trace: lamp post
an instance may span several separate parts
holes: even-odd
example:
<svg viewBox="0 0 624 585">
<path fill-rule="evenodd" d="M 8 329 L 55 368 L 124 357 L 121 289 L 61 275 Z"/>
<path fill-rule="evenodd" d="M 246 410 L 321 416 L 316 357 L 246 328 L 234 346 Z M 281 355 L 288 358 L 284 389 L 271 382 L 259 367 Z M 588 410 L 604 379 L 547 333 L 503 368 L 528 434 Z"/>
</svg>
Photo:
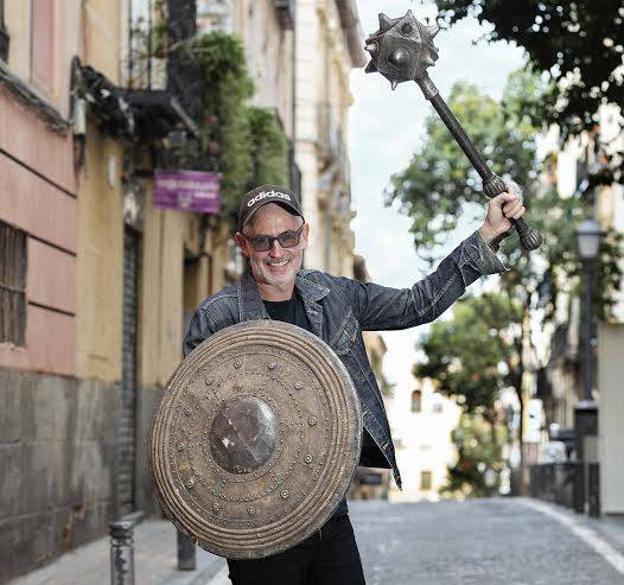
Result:
<svg viewBox="0 0 624 585">
<path fill-rule="evenodd" d="M 600 226 L 592 216 L 582 221 L 577 228 L 578 249 L 583 268 L 583 342 L 582 346 L 584 355 L 583 399 L 587 401 L 592 401 L 593 373 L 593 346 L 592 342 L 593 334 L 592 303 L 594 281 L 594 262 L 599 250 L 601 235 Z"/>
<path fill-rule="evenodd" d="M 582 329 L 583 373 L 583 398 L 575 405 L 575 434 L 576 452 L 578 464 L 574 482 L 574 510 L 583 514 L 588 499 L 592 499 L 587 481 L 590 463 L 595 463 L 596 454 L 592 448 L 593 442 L 598 432 L 597 403 L 593 401 L 592 391 L 594 376 L 593 372 L 594 366 L 592 337 L 593 333 L 592 304 L 594 268 L 595 260 L 599 250 L 601 235 L 600 227 L 593 217 L 588 217 L 580 223 L 577 229 L 578 252 L 582 262 L 583 288 Z"/>
</svg>

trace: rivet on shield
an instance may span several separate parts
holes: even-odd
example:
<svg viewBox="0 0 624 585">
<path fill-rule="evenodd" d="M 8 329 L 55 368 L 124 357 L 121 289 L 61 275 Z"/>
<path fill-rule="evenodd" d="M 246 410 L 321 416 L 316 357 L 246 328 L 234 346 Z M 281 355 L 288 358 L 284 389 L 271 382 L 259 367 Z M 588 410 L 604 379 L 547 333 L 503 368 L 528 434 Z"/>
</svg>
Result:
<svg viewBox="0 0 624 585">
<path fill-rule="evenodd" d="M 221 506 L 219 502 L 214 502 L 212 505 L 212 509 L 214 512 L 218 512 L 220 510 Z"/>
<path fill-rule="evenodd" d="M 186 448 L 185 447 L 184 443 L 179 443 L 177 447 L 178 451 L 182 451 Z"/>
<path fill-rule="evenodd" d="M 271 370 L 275 369 L 276 368 L 276 364 L 273 362 L 272 362 L 268 364 L 268 369 Z"/>
<path fill-rule="evenodd" d="M 294 387 L 296 390 L 300 390 L 303 389 L 303 385 L 300 381 L 296 381 L 298 382 L 295 382 Z"/>
<path fill-rule="evenodd" d="M 191 488 L 193 487 L 195 483 L 194 478 L 190 478 L 186 483 L 187 488 Z"/>
<path fill-rule="evenodd" d="M 309 426 L 315 426 L 317 423 L 317 419 L 315 416 L 311 416 L 308 418 L 308 422 Z"/>
<path fill-rule="evenodd" d="M 189 416 L 193 413 L 192 412 L 190 408 L 186 408 L 188 409 L 185 409 L 185 415 Z"/>
<path fill-rule="evenodd" d="M 205 380 L 205 384 L 209 386 L 212 385 L 213 381 L 214 380 L 210 377 L 206 377 Z"/>
<path fill-rule="evenodd" d="M 306 454 L 304 458 L 304 462 L 307 464 L 308 464 L 312 463 L 313 457 L 312 459 L 312 455 L 308 454 Z"/>
<path fill-rule="evenodd" d="M 289 496 L 289 491 L 287 490 L 282 490 L 280 494 L 283 499 L 287 499 Z"/>
<path fill-rule="evenodd" d="M 255 507 L 253 506 L 249 506 L 247 510 L 248 514 L 251 515 L 255 515 L 256 511 Z"/>
<path fill-rule="evenodd" d="M 240 360 L 236 360 L 234 363 L 234 367 L 238 369 L 239 368 L 242 366 L 242 362 Z"/>
</svg>

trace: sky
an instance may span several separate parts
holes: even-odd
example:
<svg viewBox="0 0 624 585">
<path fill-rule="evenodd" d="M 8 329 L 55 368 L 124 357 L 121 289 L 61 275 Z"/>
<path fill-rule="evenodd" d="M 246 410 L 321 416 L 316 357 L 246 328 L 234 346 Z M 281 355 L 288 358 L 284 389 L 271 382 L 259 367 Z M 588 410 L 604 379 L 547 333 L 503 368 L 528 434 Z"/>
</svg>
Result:
<svg viewBox="0 0 624 585">
<path fill-rule="evenodd" d="M 351 177 L 352 197 L 356 216 L 352 224 L 356 239 L 356 253 L 363 255 L 373 282 L 400 288 L 409 287 L 426 274 L 427 265 L 417 257 L 409 231 L 410 220 L 395 207 L 389 209 L 383 205 L 383 194 L 392 174 L 402 170 L 425 137 L 424 121 L 433 110 L 415 83 L 401 83 L 393 93 L 388 81 L 379 74 L 365 74 L 363 69 L 353 70 L 350 80 L 354 103 L 350 111 L 350 130 L 349 143 L 352 173 Z M 435 39 L 440 58 L 428 73 L 443 97 L 447 96 L 453 83 L 462 80 L 472 82 L 493 98 L 500 98 L 508 74 L 523 65 L 523 52 L 518 47 L 501 42 L 489 44 L 483 40 L 474 45 L 488 30 L 471 17 L 439 33 Z M 426 331 L 426 326 L 399 332 L 386 332 L 382 334 L 388 348 L 384 361 L 384 371 L 390 383 L 412 385 L 411 368 L 418 355 L 416 350 L 418 338 Z M 417 0 L 356 0 L 365 37 L 378 29 L 378 14 L 381 10 L 391 18 L 403 16 L 409 8 L 420 21 L 435 17 L 436 9 L 432 2 Z M 477 221 L 462 224 L 447 244 L 449 252 L 481 224 Z"/>
</svg>

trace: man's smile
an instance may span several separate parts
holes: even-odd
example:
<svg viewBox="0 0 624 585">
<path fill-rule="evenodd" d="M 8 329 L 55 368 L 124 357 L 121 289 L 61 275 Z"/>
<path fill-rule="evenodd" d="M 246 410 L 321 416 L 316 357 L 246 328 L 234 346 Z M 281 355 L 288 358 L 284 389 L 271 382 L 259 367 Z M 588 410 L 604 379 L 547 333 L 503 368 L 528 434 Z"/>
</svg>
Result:
<svg viewBox="0 0 624 585">
<path fill-rule="evenodd" d="M 289 263 L 291 259 L 289 258 L 281 258 L 283 259 L 279 259 L 267 260 L 266 262 L 270 268 L 280 268 L 284 267 Z"/>
</svg>

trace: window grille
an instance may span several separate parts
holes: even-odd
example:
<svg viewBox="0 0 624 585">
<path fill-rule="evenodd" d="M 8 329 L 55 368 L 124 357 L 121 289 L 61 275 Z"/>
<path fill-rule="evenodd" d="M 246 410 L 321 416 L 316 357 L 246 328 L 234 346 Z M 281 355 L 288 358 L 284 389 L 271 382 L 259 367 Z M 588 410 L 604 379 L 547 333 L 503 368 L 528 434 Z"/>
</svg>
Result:
<svg viewBox="0 0 624 585">
<path fill-rule="evenodd" d="M 27 238 L 26 233 L 0 221 L 0 343 L 11 342 L 18 346 L 25 346 L 26 314 L 26 284 L 27 262 Z"/>
</svg>

